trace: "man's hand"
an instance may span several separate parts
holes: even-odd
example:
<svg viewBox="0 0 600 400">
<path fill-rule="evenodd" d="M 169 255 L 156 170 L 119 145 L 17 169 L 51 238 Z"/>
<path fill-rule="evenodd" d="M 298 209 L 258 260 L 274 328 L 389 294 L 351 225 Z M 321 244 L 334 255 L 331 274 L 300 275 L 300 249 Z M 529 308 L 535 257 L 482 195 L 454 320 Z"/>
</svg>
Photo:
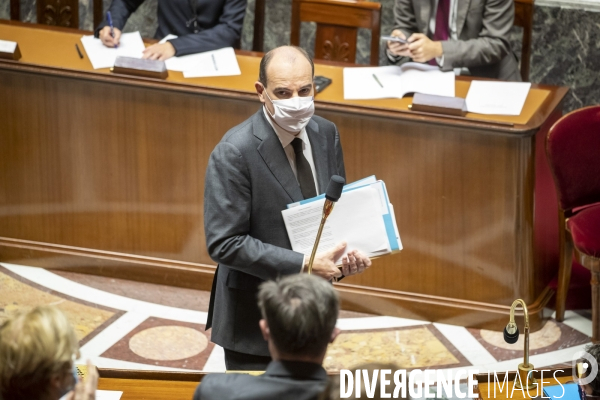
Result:
<svg viewBox="0 0 600 400">
<path fill-rule="evenodd" d="M 160 44 L 155 44 L 147 48 L 143 52 L 143 59 L 158 60 L 166 60 L 174 56 L 176 52 L 175 49 L 171 43 L 167 41 L 167 42 Z"/>
<path fill-rule="evenodd" d="M 120 42 L 121 32 L 118 28 L 114 28 L 114 39 L 111 35 L 111 29 L 109 26 L 105 26 L 105 27 L 101 29 L 99 33 L 99 37 L 105 46 L 113 48 L 118 46 Z"/>
<path fill-rule="evenodd" d="M 343 261 L 342 272 L 344 276 L 348 276 L 358 274 L 364 272 L 365 269 L 371 267 L 371 262 L 370 258 L 355 249 L 342 258 L 342 263 Z"/>
<path fill-rule="evenodd" d="M 425 63 L 437 57 L 441 57 L 443 54 L 443 50 L 441 42 L 437 41 L 433 41 L 423 34 L 419 33 L 415 33 L 410 36 L 409 41 L 408 48 L 414 61 Z"/>
<path fill-rule="evenodd" d="M 67 400 L 95 400 L 95 394 L 97 389 L 98 381 L 98 373 L 96 368 L 89 359 L 87 362 L 87 375 L 84 381 L 79 381 L 76 385 L 74 389 L 68 397 L 67 395 Z"/>
<path fill-rule="evenodd" d="M 343 253 L 347 244 L 343 242 L 337 245 L 332 250 L 322 253 L 316 254 L 313 264 L 312 273 L 321 277 L 329 281 L 336 277 L 341 277 L 342 273 L 335 263 L 335 260 L 339 258 Z M 306 264 L 304 270 L 306 273 L 308 270 L 308 266 L 309 258 L 306 256 Z"/>
<path fill-rule="evenodd" d="M 391 41 L 387 41 L 387 45 L 389 50 L 392 54 L 397 56 L 412 57 L 412 55 L 407 44 L 396 42 Z M 401 30 L 396 29 L 392 32 L 391 36 L 398 37 L 402 39 L 406 39 L 406 37 Z"/>
</svg>

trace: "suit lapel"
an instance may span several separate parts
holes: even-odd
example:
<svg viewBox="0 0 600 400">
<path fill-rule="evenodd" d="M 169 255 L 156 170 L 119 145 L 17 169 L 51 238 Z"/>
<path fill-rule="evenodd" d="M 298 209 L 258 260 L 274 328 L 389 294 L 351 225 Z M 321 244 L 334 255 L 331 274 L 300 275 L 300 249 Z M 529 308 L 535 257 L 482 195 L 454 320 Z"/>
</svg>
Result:
<svg viewBox="0 0 600 400">
<path fill-rule="evenodd" d="M 282 145 L 273 129 L 266 120 L 261 107 L 258 113 L 254 115 L 253 128 L 253 134 L 262 141 L 257 148 L 257 150 L 265 163 L 275 177 L 290 197 L 293 202 L 300 201 L 304 199 L 299 185 L 294 175 Z"/>
<path fill-rule="evenodd" d="M 456 17 L 456 25 L 457 35 L 460 40 L 462 30 L 464 25 L 469 8 L 470 0 L 453 0 L 457 2 L 456 7 L 457 16 Z"/>
<path fill-rule="evenodd" d="M 323 193 L 325 192 L 330 179 L 328 164 L 328 156 L 327 141 L 324 135 L 319 133 L 319 126 L 314 120 L 310 120 L 308 125 L 306 127 L 306 132 L 310 142 L 312 150 L 313 158 L 316 170 L 316 174 L 318 182 L 319 193 Z"/>
</svg>

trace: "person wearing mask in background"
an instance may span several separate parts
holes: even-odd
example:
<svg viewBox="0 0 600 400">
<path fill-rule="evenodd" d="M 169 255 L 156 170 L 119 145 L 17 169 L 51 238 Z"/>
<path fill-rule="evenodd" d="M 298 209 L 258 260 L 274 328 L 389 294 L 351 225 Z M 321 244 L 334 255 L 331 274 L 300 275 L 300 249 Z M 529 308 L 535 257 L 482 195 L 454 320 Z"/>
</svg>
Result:
<svg viewBox="0 0 600 400">
<path fill-rule="evenodd" d="M 247 0 L 158 0 L 158 28 L 155 34 L 155 38 L 160 39 L 170 34 L 178 36 L 177 38 L 168 40 L 164 43 L 151 45 L 144 52 L 143 58 L 159 60 L 165 60 L 171 57 L 203 52 L 228 47 L 239 47 L 241 32 L 246 9 Z M 114 47 L 118 46 L 121 33 L 130 15 L 142 4 L 144 0 L 113 0 L 109 9 L 112 18 L 114 37 L 111 33 L 110 22 L 106 19 L 96 28 L 95 35 L 100 38 L 103 44 L 108 47 Z"/>
<path fill-rule="evenodd" d="M 78 357 L 79 345 L 75 332 L 64 314 L 53 306 L 40 306 L 9 319 L 0 324 L 0 400 L 57 400 L 63 398 L 67 400 L 94 400 L 98 379 L 96 368 L 88 361 L 88 374 L 85 381 L 79 381 L 74 363 Z"/>
<path fill-rule="evenodd" d="M 248 400 L 281 400 L 285 399 L 304 400 L 316 400 L 327 387 L 328 377 L 322 365 L 328 346 L 339 333 L 339 329 L 335 327 L 339 311 L 339 301 L 336 291 L 330 283 L 316 276 L 304 274 L 297 274 L 283 278 L 277 282 L 271 281 L 261 284 L 258 296 L 258 303 L 262 316 L 259 325 L 264 339 L 268 345 L 273 360 L 268 366 L 264 374 L 257 376 L 246 374 L 208 374 L 198 387 L 193 400 L 213 400 L 240 398 Z"/>
<path fill-rule="evenodd" d="M 211 340 L 224 348 L 227 370 L 264 370 L 271 360 L 269 349 L 259 328 L 260 312 L 256 303 L 258 288 L 262 282 L 307 271 L 308 257 L 292 249 L 281 213 L 289 204 L 324 193 L 331 177 L 335 175 L 345 176 L 343 156 L 338 132 L 334 123 L 314 115 L 314 64 L 304 49 L 290 46 L 282 46 L 267 53 L 261 61 L 255 88 L 263 105 L 253 116 L 227 132 L 211 154 L 206 172 L 204 196 L 204 220 L 207 249 L 209 254 L 218 264 L 213 281 L 206 329 L 212 327 Z M 370 259 L 354 249 L 345 250 L 346 243 L 339 243 L 333 250 L 316 254 L 312 273 L 327 280 L 360 273 L 372 264 Z M 343 254 L 341 271 L 335 263 Z"/>
<path fill-rule="evenodd" d="M 514 0 L 472 0 L 468 1 L 450 0 L 395 0 L 394 13 L 394 28 L 392 35 L 406 40 L 408 43 L 388 41 L 387 54 L 391 63 L 398 63 L 410 59 L 417 62 L 426 63 L 439 66 L 441 70 L 463 73 L 466 68 L 470 75 L 498 79 L 506 81 L 521 81 L 516 57 L 511 48 L 508 37 L 514 20 Z"/>
</svg>

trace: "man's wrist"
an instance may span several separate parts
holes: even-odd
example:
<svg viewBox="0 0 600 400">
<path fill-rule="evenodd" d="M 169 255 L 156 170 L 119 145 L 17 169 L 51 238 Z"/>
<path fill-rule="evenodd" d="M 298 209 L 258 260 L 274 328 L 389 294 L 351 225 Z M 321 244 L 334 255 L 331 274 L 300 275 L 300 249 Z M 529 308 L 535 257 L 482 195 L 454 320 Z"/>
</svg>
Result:
<svg viewBox="0 0 600 400">
<path fill-rule="evenodd" d="M 436 45 L 436 58 L 443 58 L 443 53 L 444 55 L 442 43 L 441 41 L 437 41 L 433 43 Z"/>
</svg>

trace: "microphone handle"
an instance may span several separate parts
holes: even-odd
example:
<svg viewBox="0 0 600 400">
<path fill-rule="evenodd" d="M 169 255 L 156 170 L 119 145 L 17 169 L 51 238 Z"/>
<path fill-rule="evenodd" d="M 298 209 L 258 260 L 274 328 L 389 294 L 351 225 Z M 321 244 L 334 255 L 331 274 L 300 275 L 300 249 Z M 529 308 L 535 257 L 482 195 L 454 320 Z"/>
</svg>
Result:
<svg viewBox="0 0 600 400">
<path fill-rule="evenodd" d="M 312 274 L 312 268 L 317 249 L 319 244 L 321 235 L 327 218 L 330 214 L 335 204 L 333 201 L 326 199 L 323 208 L 323 213 L 319 228 L 317 234 L 313 247 L 310 259 L 309 260 L 308 270 L 308 274 Z"/>
</svg>

